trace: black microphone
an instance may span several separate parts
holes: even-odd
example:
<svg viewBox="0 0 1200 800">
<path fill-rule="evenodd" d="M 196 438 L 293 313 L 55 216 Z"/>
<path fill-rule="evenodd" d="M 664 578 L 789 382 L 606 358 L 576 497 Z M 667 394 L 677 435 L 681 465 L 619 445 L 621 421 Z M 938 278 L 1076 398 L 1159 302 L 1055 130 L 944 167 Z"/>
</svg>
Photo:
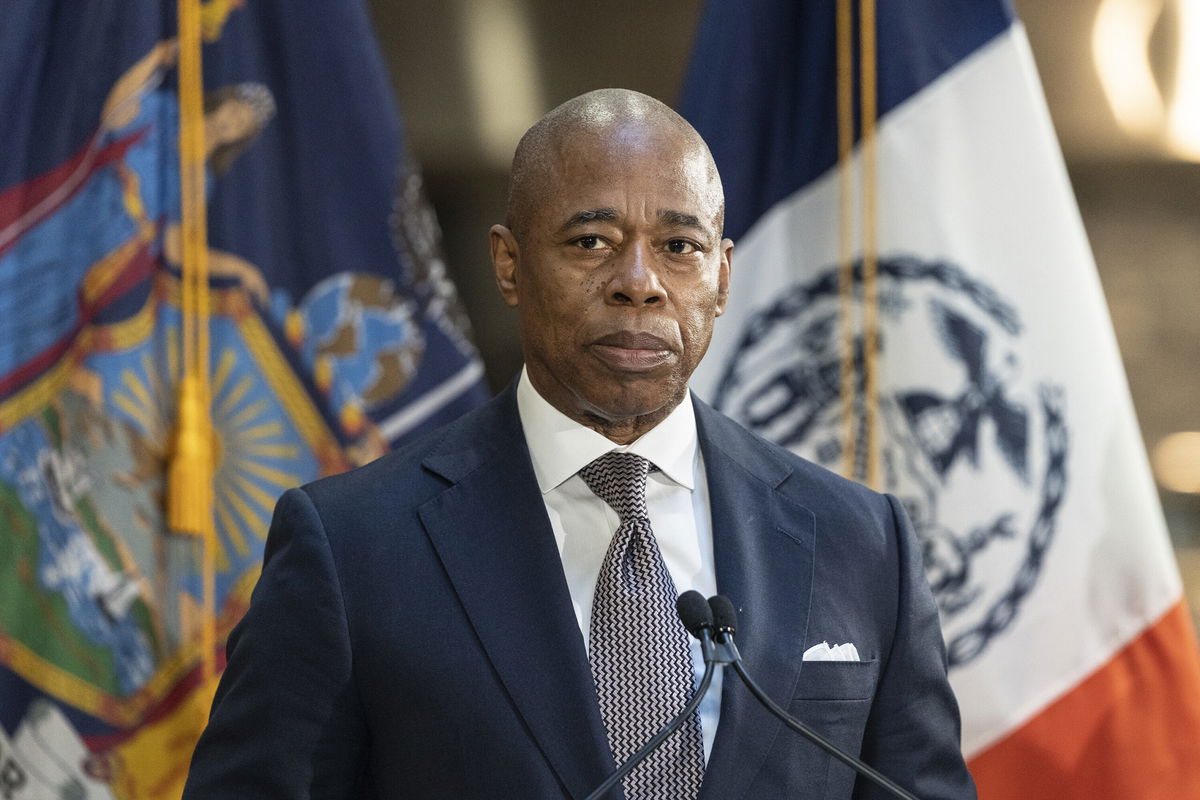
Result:
<svg viewBox="0 0 1200 800">
<path fill-rule="evenodd" d="M 737 621 L 735 608 L 732 602 L 725 595 L 716 595 L 708 600 L 713 618 L 713 622 L 717 637 L 723 641 L 727 640 L 731 643 L 736 630 Z"/>
<path fill-rule="evenodd" d="M 701 641 L 705 664 L 705 670 L 698 688 L 682 711 L 667 723 L 648 741 L 632 755 L 584 800 L 598 800 L 669 737 L 693 713 L 709 690 L 716 664 L 721 662 L 713 660 L 713 615 L 708 603 L 699 592 L 691 590 L 680 595 L 676 602 L 676 610 L 686 629 Z"/>
<path fill-rule="evenodd" d="M 725 596 L 717 595 L 709 599 L 718 644 L 727 647 L 732 658 L 731 664 L 738 675 L 757 700 L 790 728 L 800 734 L 835 758 L 895 796 L 904 800 L 919 800 L 918 798 L 863 762 L 843 751 L 806 725 L 793 717 L 766 695 L 747 673 L 734 643 L 734 636 L 736 632 L 736 612 L 732 602 Z"/>
<path fill-rule="evenodd" d="M 698 592 L 694 590 L 690 590 L 683 593 L 677 598 L 676 605 L 677 613 L 685 627 L 696 638 L 701 639 L 705 630 L 711 637 L 714 626 L 714 614 L 709 602 Z"/>
<path fill-rule="evenodd" d="M 677 613 L 687 630 L 696 638 L 700 640 L 703 658 L 706 666 L 711 663 L 714 645 L 714 624 L 713 613 L 709 603 L 700 593 L 694 590 L 689 590 L 677 597 L 676 606 Z"/>
</svg>

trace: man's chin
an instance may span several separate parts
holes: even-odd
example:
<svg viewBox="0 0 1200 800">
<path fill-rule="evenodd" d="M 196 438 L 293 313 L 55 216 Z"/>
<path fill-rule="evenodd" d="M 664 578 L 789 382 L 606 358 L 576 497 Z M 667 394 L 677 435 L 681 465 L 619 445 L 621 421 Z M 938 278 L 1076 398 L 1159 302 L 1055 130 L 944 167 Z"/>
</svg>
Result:
<svg viewBox="0 0 1200 800">
<path fill-rule="evenodd" d="M 610 424 L 615 423 L 629 422 L 666 417 L 687 395 L 686 384 L 678 391 L 665 393 L 661 378 L 655 385 L 656 391 L 626 391 L 607 394 L 601 397 L 583 398 L 585 412 L 596 419 Z"/>
</svg>

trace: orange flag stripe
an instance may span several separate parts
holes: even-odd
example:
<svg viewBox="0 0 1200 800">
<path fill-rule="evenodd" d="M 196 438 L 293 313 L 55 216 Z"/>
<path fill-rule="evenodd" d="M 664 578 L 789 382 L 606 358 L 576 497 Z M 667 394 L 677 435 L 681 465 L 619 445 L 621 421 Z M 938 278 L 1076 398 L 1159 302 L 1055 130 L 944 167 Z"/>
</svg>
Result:
<svg viewBox="0 0 1200 800">
<path fill-rule="evenodd" d="M 969 762 L 983 800 L 1074 800 L 1200 798 L 1200 762 L 1194 757 L 1200 733 L 1200 653 L 1186 604 L 1182 600 L 1087 679 L 1013 733 Z"/>
</svg>

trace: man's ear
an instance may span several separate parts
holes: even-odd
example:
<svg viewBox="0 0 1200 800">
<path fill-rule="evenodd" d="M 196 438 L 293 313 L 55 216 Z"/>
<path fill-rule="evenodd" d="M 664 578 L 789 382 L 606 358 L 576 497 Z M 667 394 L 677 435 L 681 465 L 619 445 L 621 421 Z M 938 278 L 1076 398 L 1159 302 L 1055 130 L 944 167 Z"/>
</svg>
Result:
<svg viewBox="0 0 1200 800">
<path fill-rule="evenodd" d="M 724 313 L 728 299 L 730 284 L 732 264 L 732 252 L 735 245 L 731 239 L 726 238 L 721 241 L 721 257 L 718 276 L 718 295 L 716 309 L 716 317 Z"/>
<path fill-rule="evenodd" d="M 519 246 L 515 236 L 510 229 L 500 224 L 492 225 L 489 232 L 491 257 L 497 286 L 504 302 L 510 307 L 516 307 L 519 303 L 518 273 L 519 253 Z"/>
</svg>

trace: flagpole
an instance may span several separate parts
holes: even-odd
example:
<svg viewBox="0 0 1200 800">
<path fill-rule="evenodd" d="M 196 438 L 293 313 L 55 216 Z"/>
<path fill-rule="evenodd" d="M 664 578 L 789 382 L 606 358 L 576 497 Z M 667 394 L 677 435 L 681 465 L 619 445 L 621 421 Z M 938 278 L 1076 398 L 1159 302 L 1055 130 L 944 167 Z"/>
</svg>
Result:
<svg viewBox="0 0 1200 800">
<path fill-rule="evenodd" d="M 861 101 L 863 170 L 862 175 L 863 263 L 862 268 L 863 304 L 864 433 L 866 448 L 866 484 L 873 489 L 880 490 L 880 444 L 878 432 L 878 300 L 877 281 L 878 249 L 876 120 L 877 115 L 876 17 L 875 0 L 860 0 L 860 41 Z"/>
<path fill-rule="evenodd" d="M 853 250 L 853 196 L 852 163 L 854 140 L 852 34 L 852 0 L 838 0 L 836 22 L 838 137 L 839 233 L 839 256 L 838 283 L 841 342 L 840 357 L 840 388 L 843 453 L 842 475 L 854 478 L 857 447 L 854 414 L 856 391 Z"/>
<path fill-rule="evenodd" d="M 852 479 L 863 480 L 872 488 L 880 489 L 880 444 L 878 432 L 878 297 L 877 284 L 878 250 L 876 117 L 877 113 L 876 25 L 875 0 L 859 1 L 859 86 L 862 135 L 862 186 L 860 205 L 862 224 L 862 304 L 863 358 L 862 431 L 857 427 L 855 414 L 859 384 L 856 360 L 856 317 L 854 261 L 854 201 L 853 158 L 855 138 L 854 111 L 853 13 L 851 0 L 838 0 L 836 14 L 839 222 L 839 309 L 841 340 L 840 369 L 841 424 L 843 443 L 842 474 Z M 858 458 L 860 441 L 865 449 L 865 468 L 860 471 Z"/>
<path fill-rule="evenodd" d="M 206 682 L 215 675 L 215 560 L 213 512 L 213 433 L 210 413 L 209 360 L 209 308 L 206 213 L 205 146 L 201 50 L 201 12 L 199 0 L 179 0 L 179 59 L 178 82 L 180 113 L 181 273 L 183 345 L 182 374 L 179 386 L 176 434 L 168 478 L 168 518 L 171 529 L 196 536 L 200 552 L 202 584 L 202 612 L 200 642 L 203 678 Z"/>
</svg>

